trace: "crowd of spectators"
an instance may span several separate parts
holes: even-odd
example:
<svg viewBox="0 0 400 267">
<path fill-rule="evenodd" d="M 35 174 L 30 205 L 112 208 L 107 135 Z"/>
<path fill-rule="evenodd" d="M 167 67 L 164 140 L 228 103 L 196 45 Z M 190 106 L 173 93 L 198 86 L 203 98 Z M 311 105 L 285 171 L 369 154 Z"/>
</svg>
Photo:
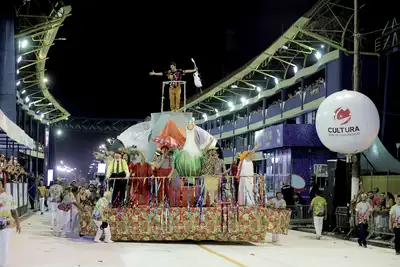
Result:
<svg viewBox="0 0 400 267">
<path fill-rule="evenodd" d="M 309 85 L 301 86 L 296 90 L 292 93 L 288 93 L 288 98 L 293 98 L 297 96 L 297 95 L 301 95 L 306 92 L 308 92 L 312 95 L 318 94 L 320 91 L 320 86 L 321 84 L 325 85 L 325 79 L 321 77 Z M 276 99 L 278 100 L 273 101 L 268 107 L 281 104 L 282 100 L 280 99 Z M 261 111 L 262 111 L 262 107 L 260 105 L 257 109 L 250 111 L 250 115 L 257 113 Z M 242 116 L 238 115 L 237 114 L 236 119 L 242 119 L 247 117 L 247 113 Z M 223 125 L 225 125 L 230 123 L 233 121 L 228 119 L 223 121 Z"/>
<path fill-rule="evenodd" d="M 298 87 L 298 89 L 293 92 L 288 94 L 288 98 L 293 98 L 297 96 L 297 95 L 301 95 L 305 92 L 309 92 L 310 94 L 311 95 L 318 94 L 320 90 L 320 85 L 323 84 L 325 85 L 325 81 L 324 78 L 320 77 L 314 82 L 312 84 Z"/>
<path fill-rule="evenodd" d="M 26 175 L 25 169 L 24 168 L 20 162 L 17 157 L 12 156 L 8 158 L 6 158 L 4 154 L 0 154 L 0 180 L 2 180 L 6 183 L 7 182 L 21 182 L 25 179 Z"/>
</svg>

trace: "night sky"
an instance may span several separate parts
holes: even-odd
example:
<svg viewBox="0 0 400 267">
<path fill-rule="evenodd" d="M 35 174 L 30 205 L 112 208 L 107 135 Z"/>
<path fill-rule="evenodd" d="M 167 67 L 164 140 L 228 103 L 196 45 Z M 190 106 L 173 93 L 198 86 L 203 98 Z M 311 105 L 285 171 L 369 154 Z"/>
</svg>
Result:
<svg viewBox="0 0 400 267">
<path fill-rule="evenodd" d="M 64 25 L 59 31 L 57 38 L 66 38 L 66 41 L 58 41 L 50 50 L 46 67 L 52 94 L 73 116 L 86 117 L 129 118 L 143 118 L 153 112 L 159 112 L 162 77 L 151 77 L 147 74 L 152 70 L 159 71 L 167 70 L 170 62 L 177 62 L 178 68 L 187 69 L 193 68 L 190 58 L 195 59 L 203 78 L 203 84 L 205 88 L 224 77 L 264 50 L 297 20 L 302 15 L 310 9 L 317 0 L 288 0 L 284 1 L 254 0 L 238 4 L 231 1 L 198 1 L 176 1 L 172 3 L 165 1 L 149 1 L 131 2 L 127 5 L 114 6 L 94 1 L 70 0 L 63 3 L 72 5 L 72 16 L 66 19 Z M 92 159 L 91 152 L 109 136 L 68 132 L 57 141 L 57 159 L 86 170 Z M 192 76 L 188 76 L 188 97 L 195 92 Z"/>
<path fill-rule="evenodd" d="M 275 40 L 295 21 L 312 7 L 316 0 L 289 0 L 285 1 L 253 0 L 244 5 L 229 6 L 233 1 L 201 1 L 197 7 L 193 1 L 174 1 L 172 5 L 166 1 L 140 1 L 140 5 L 116 6 L 101 4 L 97 1 L 72 0 L 63 2 L 72 6 L 72 16 L 67 18 L 57 37 L 64 37 L 67 41 L 58 41 L 50 50 L 47 65 L 49 78 L 52 82 L 52 93 L 73 116 L 124 118 L 143 118 L 152 112 L 158 112 L 160 108 L 161 87 L 162 77 L 149 77 L 148 73 L 152 70 L 159 71 L 167 70 L 170 62 L 177 62 L 178 68 L 187 69 L 193 68 L 191 58 L 195 59 L 204 79 L 204 87 L 208 86 L 219 80 L 264 50 Z M 194 93 L 193 78 L 189 75 L 190 90 L 188 96 Z M 152 102 L 144 107 L 138 98 Z"/>
</svg>

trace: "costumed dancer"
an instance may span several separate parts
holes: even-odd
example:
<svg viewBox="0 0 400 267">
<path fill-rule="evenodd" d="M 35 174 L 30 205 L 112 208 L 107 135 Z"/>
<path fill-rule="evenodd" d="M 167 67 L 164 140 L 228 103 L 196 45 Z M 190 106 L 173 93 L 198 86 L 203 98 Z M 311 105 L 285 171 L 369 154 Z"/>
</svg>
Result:
<svg viewBox="0 0 400 267">
<path fill-rule="evenodd" d="M 59 211 L 57 214 L 58 218 L 57 219 L 57 224 L 56 234 L 66 238 L 68 233 L 71 228 L 71 212 L 72 206 L 75 206 L 79 211 L 83 212 L 83 211 L 82 207 L 78 204 L 73 193 L 72 192 L 72 188 L 71 186 L 67 186 L 64 190 L 64 191 L 61 203 L 58 206 Z"/>
<path fill-rule="evenodd" d="M 158 188 L 161 190 L 158 190 L 158 201 L 162 201 L 164 196 L 169 196 L 170 200 L 171 199 L 169 195 L 169 180 L 166 178 L 171 178 L 174 171 L 173 164 L 173 156 L 172 152 L 168 146 L 162 146 L 159 152 L 161 154 L 157 161 L 155 165 L 154 173 L 156 177 L 161 177 L 159 178 L 163 179 L 158 182 Z M 174 201 L 170 201 L 170 206 L 174 206 Z M 180 183 L 178 186 L 177 190 L 180 189 Z M 164 189 L 163 191 L 162 189 L 162 185 Z"/>
<path fill-rule="evenodd" d="M 11 230 L 10 228 L 12 224 L 12 219 L 15 221 L 17 234 L 19 234 L 21 230 L 17 208 L 17 204 L 13 196 L 5 191 L 4 185 L 3 181 L 0 181 L 0 266 L 5 267 L 7 263 L 8 253 L 8 246 L 9 240 L 11 236 Z"/>
<path fill-rule="evenodd" d="M 127 162 L 128 166 L 129 173 L 129 177 L 132 177 L 133 172 L 133 168 L 135 164 L 131 161 L 135 159 L 135 158 L 125 151 L 126 152 L 122 155 L 122 159 L 123 159 Z M 130 180 L 127 180 L 127 183 L 125 197 L 128 203 L 131 198 L 130 192 L 130 188 L 132 184 L 132 179 L 128 179 Z"/>
<path fill-rule="evenodd" d="M 234 196 L 236 202 L 238 201 L 238 197 L 239 181 L 237 176 L 238 174 L 238 168 L 240 161 L 240 153 L 236 154 L 232 162 L 230 170 L 231 172 L 231 176 L 233 180 Z"/>
<path fill-rule="evenodd" d="M 180 107 L 181 92 L 180 81 L 182 80 L 182 76 L 185 74 L 190 73 L 194 73 L 198 70 L 197 69 L 187 70 L 177 69 L 176 65 L 173 61 L 170 65 L 170 70 L 166 71 L 165 73 L 159 72 L 155 72 L 153 71 L 149 73 L 149 75 L 154 76 L 161 76 L 166 75 L 169 81 L 171 81 L 169 89 L 170 107 L 171 111 L 174 112 L 178 111 Z"/>
<path fill-rule="evenodd" d="M 254 186 L 254 175 L 255 177 L 254 170 L 253 162 L 255 151 L 258 146 L 255 146 L 252 150 L 248 151 L 242 153 L 240 160 L 238 171 L 239 180 L 238 197 L 238 204 L 241 206 L 250 206 L 255 205 Z"/>
<path fill-rule="evenodd" d="M 71 186 L 71 192 L 73 196 L 75 201 L 78 205 L 78 207 L 74 205 L 72 205 L 71 212 L 70 217 L 71 215 L 70 223 L 71 221 L 70 230 L 73 235 L 74 234 L 78 232 L 79 232 L 79 211 L 83 211 L 83 205 L 80 204 L 78 199 L 79 195 L 79 187 L 78 187 L 75 182 L 75 186 Z M 77 232 L 74 230 L 78 229 L 78 231 Z"/>
<path fill-rule="evenodd" d="M 59 216 L 57 215 L 59 211 L 57 206 L 61 203 L 63 192 L 63 188 L 61 184 L 61 181 L 58 177 L 54 184 L 50 187 L 49 191 L 50 197 L 50 201 L 51 221 L 51 228 L 52 226 L 54 232 L 56 231 L 56 227 L 58 224 L 57 219 Z"/>
<path fill-rule="evenodd" d="M 114 207 L 117 207 L 124 204 L 125 196 L 126 185 L 130 175 L 128 166 L 126 161 L 122 157 L 122 148 L 123 148 L 121 143 L 116 141 L 112 144 L 111 149 L 113 152 L 113 159 L 108 161 L 106 173 L 106 179 L 115 178 L 111 180 L 110 185 L 112 188 L 112 203 Z"/>
<path fill-rule="evenodd" d="M 150 198 L 149 186 L 148 182 L 146 178 L 153 178 L 153 170 L 150 164 L 146 162 L 146 157 L 141 151 L 137 151 L 137 155 L 141 160 L 133 166 L 132 170 L 131 177 L 136 179 L 132 179 L 130 190 L 130 199 L 133 204 L 137 206 L 141 204 L 149 204 Z M 143 178 L 139 180 L 138 178 Z"/>
<path fill-rule="evenodd" d="M 186 139 L 183 133 L 179 130 L 173 120 L 169 120 L 159 136 L 152 138 L 159 148 L 159 156 L 155 164 L 155 168 L 154 175 L 157 177 L 163 177 L 164 180 L 167 177 L 171 177 L 174 171 L 173 164 L 172 149 L 181 149 L 185 144 Z M 175 197 L 170 194 L 176 195 L 174 196 L 180 198 L 180 181 L 177 185 L 174 181 L 172 185 L 179 187 L 174 189 L 179 191 L 175 193 L 169 191 L 169 183 L 165 180 L 160 182 L 159 187 L 163 182 L 164 191 L 158 189 L 158 199 L 159 201 L 163 200 L 163 194 L 169 195 L 169 199 L 171 200 Z M 176 201 L 170 201 L 170 205 L 174 206 Z"/>
<path fill-rule="evenodd" d="M 88 206 L 94 207 L 100 197 L 99 191 L 97 187 L 93 184 L 89 184 L 89 187 L 86 193 L 87 193 Z"/>
<path fill-rule="evenodd" d="M 203 163 L 202 174 L 204 176 L 205 190 L 205 195 L 204 199 L 206 200 L 208 194 L 209 200 L 209 204 L 212 208 L 217 201 L 218 193 L 218 188 L 220 183 L 220 179 L 222 175 L 226 173 L 225 165 L 223 161 L 219 158 L 216 147 L 212 147 L 214 148 L 209 148 L 205 150 L 204 164 Z M 206 204 L 204 200 L 203 205 Z"/>
<path fill-rule="evenodd" d="M 95 206 L 92 216 L 94 222 L 97 228 L 97 231 L 94 240 L 94 242 L 99 243 L 101 243 L 100 239 L 104 231 L 105 238 L 104 241 L 106 243 L 113 243 L 111 235 L 111 231 L 110 226 L 108 222 L 108 220 L 105 215 L 105 211 L 106 211 L 109 205 L 109 203 L 112 197 L 112 193 L 108 191 L 106 191 L 103 197 L 98 200 Z"/>
</svg>

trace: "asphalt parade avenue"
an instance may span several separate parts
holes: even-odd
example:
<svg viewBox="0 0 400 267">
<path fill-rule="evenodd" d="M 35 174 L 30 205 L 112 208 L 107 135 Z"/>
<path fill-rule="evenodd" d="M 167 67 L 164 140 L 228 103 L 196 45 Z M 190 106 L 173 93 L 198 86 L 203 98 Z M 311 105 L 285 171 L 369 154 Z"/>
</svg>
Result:
<svg viewBox="0 0 400 267">
<path fill-rule="evenodd" d="M 21 235 L 16 235 L 14 231 L 10 242 L 9 267 L 102 267 L 131 267 L 135 266 L 146 267 L 162 266 L 167 267 L 207 267 L 216 266 L 220 267 L 251 266 L 295 267 L 302 266 L 312 267 L 351 266 L 375 267 L 380 266 L 397 266 L 400 258 L 394 255 L 394 250 L 374 247 L 362 248 L 355 243 L 331 238 L 324 236 L 320 241 L 315 240 L 314 235 L 302 232 L 290 231 L 289 236 L 281 236 L 278 244 L 273 244 L 269 241 L 265 244 L 235 244 L 180 242 L 158 243 L 134 243 L 118 242 L 110 244 L 99 244 L 93 243 L 91 238 L 59 238 L 53 236 L 49 224 L 49 213 L 41 216 L 36 214 L 23 221 Z"/>
</svg>

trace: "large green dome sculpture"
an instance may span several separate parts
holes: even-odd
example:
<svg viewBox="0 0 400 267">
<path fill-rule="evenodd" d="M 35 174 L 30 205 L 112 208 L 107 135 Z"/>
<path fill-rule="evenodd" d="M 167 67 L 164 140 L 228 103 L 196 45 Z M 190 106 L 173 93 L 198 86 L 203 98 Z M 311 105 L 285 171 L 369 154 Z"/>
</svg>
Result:
<svg viewBox="0 0 400 267">
<path fill-rule="evenodd" d="M 186 128 L 186 141 L 184 146 L 182 150 L 175 151 L 173 158 L 174 167 L 180 176 L 189 177 L 193 177 L 200 176 L 202 168 L 204 157 L 203 152 L 200 150 L 195 141 L 195 133 L 194 129 L 195 127 L 193 123 L 189 123 Z"/>
</svg>

